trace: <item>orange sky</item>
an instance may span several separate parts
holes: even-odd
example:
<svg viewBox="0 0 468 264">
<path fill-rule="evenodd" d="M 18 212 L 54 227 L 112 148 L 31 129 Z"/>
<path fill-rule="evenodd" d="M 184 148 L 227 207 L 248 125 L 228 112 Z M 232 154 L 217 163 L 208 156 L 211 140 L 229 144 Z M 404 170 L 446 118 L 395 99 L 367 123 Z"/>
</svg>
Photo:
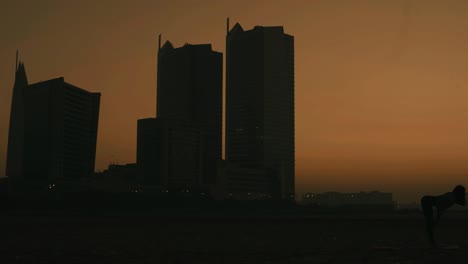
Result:
<svg viewBox="0 0 468 264">
<path fill-rule="evenodd" d="M 256 25 L 283 25 L 287 33 L 295 36 L 296 92 L 296 190 L 325 191 L 329 190 L 352 191 L 377 189 L 394 192 L 397 199 L 414 200 L 423 193 L 444 192 L 457 183 L 468 184 L 468 39 L 468 1 L 393 0 L 253 1 L 178 0 L 166 1 L 136 1 L 108 0 L 92 1 L 32 0 L 28 1 L 8 1 L 2 4 L 0 12 L 0 175 L 4 173 L 11 96 L 14 74 L 15 50 L 19 49 L 31 83 L 61 76 L 68 82 L 88 90 L 102 92 L 97 154 L 97 170 L 104 169 L 109 162 L 127 163 L 136 161 L 136 119 L 155 116 L 157 35 L 161 33 L 177 46 L 187 43 L 212 43 L 215 50 L 225 52 L 226 17 L 248 29 Z"/>
</svg>

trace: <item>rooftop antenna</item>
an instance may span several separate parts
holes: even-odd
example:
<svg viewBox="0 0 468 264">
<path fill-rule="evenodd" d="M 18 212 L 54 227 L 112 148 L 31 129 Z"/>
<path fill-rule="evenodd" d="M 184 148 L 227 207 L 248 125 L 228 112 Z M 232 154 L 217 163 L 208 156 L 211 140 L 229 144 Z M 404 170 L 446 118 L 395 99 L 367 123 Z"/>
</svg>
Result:
<svg viewBox="0 0 468 264">
<path fill-rule="evenodd" d="M 161 49 L 161 39 L 162 37 L 160 32 L 158 42 L 158 49 Z"/>
<path fill-rule="evenodd" d="M 229 20 L 230 20 L 228 16 L 227 18 L 227 24 L 226 25 L 227 33 L 229 33 Z"/>
<path fill-rule="evenodd" d="M 16 57 L 15 72 L 19 71 L 18 70 L 18 49 L 16 52 Z"/>
</svg>

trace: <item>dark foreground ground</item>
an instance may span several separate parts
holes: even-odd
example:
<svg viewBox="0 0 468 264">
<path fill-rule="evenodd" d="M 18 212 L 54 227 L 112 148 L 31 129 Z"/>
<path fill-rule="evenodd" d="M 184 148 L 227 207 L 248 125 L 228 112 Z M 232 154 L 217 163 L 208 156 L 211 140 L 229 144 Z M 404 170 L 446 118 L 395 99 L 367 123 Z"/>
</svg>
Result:
<svg viewBox="0 0 468 264">
<path fill-rule="evenodd" d="M 146 215 L 70 216 L 17 216 L 1 215 L 0 263 L 237 263 L 401 263 L 468 263 L 468 217 L 447 215 L 440 224 L 437 234 L 438 241 L 447 248 L 430 249 L 427 244 L 421 215 L 414 213 L 410 215 L 398 215 L 312 216 L 278 217 L 254 216 L 234 217 L 206 216 L 166 217 Z"/>
</svg>

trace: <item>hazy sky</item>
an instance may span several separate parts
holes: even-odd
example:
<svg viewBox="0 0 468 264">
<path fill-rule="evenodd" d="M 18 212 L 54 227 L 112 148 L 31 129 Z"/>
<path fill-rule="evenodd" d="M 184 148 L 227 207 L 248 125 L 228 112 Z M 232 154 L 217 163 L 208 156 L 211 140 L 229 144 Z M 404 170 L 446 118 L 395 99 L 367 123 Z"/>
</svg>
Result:
<svg viewBox="0 0 468 264">
<path fill-rule="evenodd" d="M 411 200 L 426 192 L 444 192 L 457 183 L 468 184 L 468 15 L 468 2 L 463 0 L 418 1 L 400 0 L 247 1 L 176 0 L 166 1 L 89 0 L 71 1 L 56 0 L 28 1 L 2 1 L 0 16 L 0 175 L 4 173 L 11 95 L 14 78 L 15 50 L 20 49 L 20 58 L 24 61 L 30 83 L 62 76 L 68 82 L 88 90 L 102 92 L 97 154 L 97 170 L 102 170 L 111 162 L 125 163 L 136 162 L 136 119 L 155 116 L 157 35 L 161 34 L 177 46 L 187 43 L 212 43 L 214 50 L 225 52 L 226 17 L 248 29 L 256 25 L 284 25 L 286 33 L 295 36 L 296 119 L 296 179 L 298 191 L 353 191 L 377 189 L 394 192 L 397 199 Z"/>
</svg>

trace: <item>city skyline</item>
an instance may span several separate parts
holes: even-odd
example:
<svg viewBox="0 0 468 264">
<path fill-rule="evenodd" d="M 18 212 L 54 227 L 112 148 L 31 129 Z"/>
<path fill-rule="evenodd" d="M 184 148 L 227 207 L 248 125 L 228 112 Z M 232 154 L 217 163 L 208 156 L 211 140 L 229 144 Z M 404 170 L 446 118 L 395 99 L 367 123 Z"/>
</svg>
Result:
<svg viewBox="0 0 468 264">
<path fill-rule="evenodd" d="M 60 26 L 47 27 L 67 16 L 74 17 L 91 6 L 91 2 L 78 3 L 75 12 L 61 4 L 48 1 L 51 12 L 47 18 L 26 13 L 22 21 L 14 19 L 21 8 L 12 2 L 5 10 L 11 10 L 11 14 L 2 16 L 2 27 L 14 26 L 17 30 L 9 31 L 4 37 L 13 40 L 1 45 L 2 62 L 0 68 L 1 85 L 0 104 L 0 174 L 4 173 L 9 109 L 13 79 L 14 52 L 18 47 L 27 66 L 29 80 L 34 83 L 60 74 L 79 86 L 99 90 L 104 96 L 99 130 L 97 168 L 102 170 L 110 162 L 126 163 L 135 161 L 136 145 L 136 120 L 154 114 L 155 56 L 157 49 L 157 33 L 161 32 L 177 44 L 213 42 L 214 49 L 224 53 L 225 17 L 241 22 L 247 29 L 259 25 L 283 25 L 296 39 L 296 133 L 297 191 L 335 190 L 350 191 L 377 189 L 396 192 L 396 198 L 413 199 L 422 192 L 436 192 L 458 183 L 466 183 L 468 168 L 468 110 L 466 86 L 468 80 L 462 75 L 468 60 L 468 35 L 462 30 L 468 23 L 462 14 L 468 9 L 467 4 L 459 1 L 449 1 L 445 4 L 432 2 L 422 5 L 420 1 L 371 3 L 367 1 L 341 2 L 339 6 L 319 1 L 310 5 L 304 2 L 283 6 L 274 1 L 263 13 L 260 2 L 255 2 L 245 14 L 242 4 L 230 4 L 225 7 L 210 6 L 213 2 L 207 1 L 198 8 L 207 12 L 217 9 L 217 14 L 203 20 L 201 15 L 166 24 L 162 22 L 177 9 L 171 4 L 155 6 L 142 2 L 131 8 L 121 3 L 116 3 L 114 16 L 101 20 L 98 15 L 106 5 L 102 2 L 89 10 L 90 22 L 82 25 L 74 24 L 67 28 Z M 85 38 L 90 40 L 80 46 L 71 45 L 74 38 Z M 133 102 L 130 106 L 123 103 L 123 97 Z M 296 11 L 294 17 L 282 12 Z M 120 136 L 113 132 L 118 129 L 124 131 Z M 128 98 L 124 97 L 129 89 L 133 92 Z M 161 14 L 160 18 L 152 18 L 154 13 Z M 47 45 L 62 40 L 62 44 Z M 118 118 L 110 118 L 118 112 Z M 32 21 L 43 21 L 33 25 Z"/>
</svg>

